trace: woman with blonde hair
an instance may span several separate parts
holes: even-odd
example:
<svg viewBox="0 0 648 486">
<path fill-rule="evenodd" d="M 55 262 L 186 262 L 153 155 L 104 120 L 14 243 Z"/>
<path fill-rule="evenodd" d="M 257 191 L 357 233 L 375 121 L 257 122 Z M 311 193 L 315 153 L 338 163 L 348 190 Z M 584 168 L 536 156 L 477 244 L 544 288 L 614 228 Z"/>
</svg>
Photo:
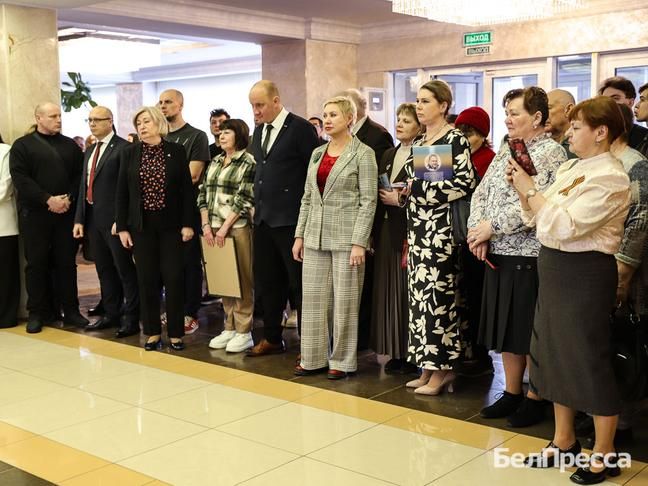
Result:
<svg viewBox="0 0 648 486">
<path fill-rule="evenodd" d="M 330 139 L 329 143 L 314 150 L 309 165 L 292 252 L 294 259 L 303 263 L 303 287 L 301 353 L 301 362 L 294 369 L 295 375 L 309 375 L 328 370 L 328 379 L 337 380 L 357 370 L 358 313 L 363 284 L 365 255 L 371 231 L 377 198 L 377 166 L 373 150 L 350 133 L 356 117 L 356 107 L 348 97 L 334 97 L 325 102 L 323 114 L 324 128 Z M 332 349 L 329 349 L 329 327 L 333 333 Z"/>
<path fill-rule="evenodd" d="M 120 155 L 120 170 L 116 195 L 116 230 L 123 246 L 128 249 L 132 248 L 135 256 L 141 302 L 140 311 L 145 335 L 149 336 L 145 346 L 147 351 L 161 348 L 160 292 L 160 281 L 165 285 L 167 324 L 170 347 L 175 350 L 184 350 L 184 306 L 183 243 L 193 238 L 192 222 L 194 203 L 192 185 L 184 146 L 162 140 L 168 132 L 168 123 L 158 107 L 141 107 L 134 116 L 133 122 L 141 141 L 123 148 Z"/>
</svg>

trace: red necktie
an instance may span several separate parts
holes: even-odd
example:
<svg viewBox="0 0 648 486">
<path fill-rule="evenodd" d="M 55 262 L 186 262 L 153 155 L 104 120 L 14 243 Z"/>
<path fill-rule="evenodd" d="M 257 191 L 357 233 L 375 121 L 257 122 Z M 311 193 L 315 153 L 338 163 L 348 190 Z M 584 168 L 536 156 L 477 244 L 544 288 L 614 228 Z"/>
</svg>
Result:
<svg viewBox="0 0 648 486">
<path fill-rule="evenodd" d="M 101 146 L 103 142 L 97 142 L 95 151 L 92 162 L 89 179 L 86 197 L 88 203 L 93 204 L 93 186 L 95 174 L 96 167 L 98 160 Z"/>
</svg>

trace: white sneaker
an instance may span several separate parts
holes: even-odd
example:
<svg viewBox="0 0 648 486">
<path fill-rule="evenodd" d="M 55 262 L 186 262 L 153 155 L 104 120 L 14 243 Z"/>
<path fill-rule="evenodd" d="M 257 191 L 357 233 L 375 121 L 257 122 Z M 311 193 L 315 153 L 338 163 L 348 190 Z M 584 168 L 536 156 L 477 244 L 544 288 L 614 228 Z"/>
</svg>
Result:
<svg viewBox="0 0 648 486">
<path fill-rule="evenodd" d="M 209 347 L 213 349 L 222 349 L 227 347 L 229 341 L 233 339 L 236 335 L 236 331 L 232 330 L 224 330 L 221 334 L 213 338 L 209 343 Z"/>
<path fill-rule="evenodd" d="M 235 353 L 241 352 L 254 346 L 253 339 L 251 333 L 236 333 L 236 336 L 227 343 L 226 348 L 226 352 Z"/>
</svg>

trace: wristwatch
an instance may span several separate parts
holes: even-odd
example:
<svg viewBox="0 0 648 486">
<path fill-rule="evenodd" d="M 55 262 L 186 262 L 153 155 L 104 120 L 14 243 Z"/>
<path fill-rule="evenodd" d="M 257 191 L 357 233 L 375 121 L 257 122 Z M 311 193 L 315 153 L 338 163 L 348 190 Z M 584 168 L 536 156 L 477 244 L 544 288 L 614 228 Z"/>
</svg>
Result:
<svg viewBox="0 0 648 486">
<path fill-rule="evenodd" d="M 534 187 L 526 192 L 525 196 L 527 200 L 531 198 L 537 194 L 538 192 Z"/>
</svg>

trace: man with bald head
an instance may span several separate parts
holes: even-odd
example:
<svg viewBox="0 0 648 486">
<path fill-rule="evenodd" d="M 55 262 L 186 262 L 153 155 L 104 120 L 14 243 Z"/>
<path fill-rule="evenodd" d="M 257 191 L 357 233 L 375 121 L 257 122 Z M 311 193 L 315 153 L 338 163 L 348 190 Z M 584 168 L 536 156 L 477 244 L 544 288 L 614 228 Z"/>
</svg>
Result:
<svg viewBox="0 0 648 486">
<path fill-rule="evenodd" d="M 565 135 L 570 125 L 568 116 L 575 104 L 575 100 L 572 94 L 568 91 L 561 89 L 555 89 L 548 92 L 549 115 L 545 127 L 545 133 L 549 133 L 554 140 L 562 145 L 566 151 L 569 159 L 578 157 L 569 151 L 569 141 Z"/>
<path fill-rule="evenodd" d="M 77 246 L 72 236 L 74 212 L 82 169 L 83 155 L 79 147 L 72 139 L 61 134 L 61 111 L 59 106 L 50 102 L 39 104 L 35 110 L 36 130 L 16 140 L 10 150 L 10 171 L 17 194 L 20 232 L 23 240 L 27 265 L 25 269 L 29 317 L 26 332 L 33 333 L 40 332 L 44 323 L 52 322 L 59 309 L 52 309 L 50 283 L 54 275 L 56 279 L 59 299 L 64 312 L 64 324 L 82 327 L 89 323 L 80 313 L 77 293 L 77 275 L 75 257 Z"/>
<path fill-rule="evenodd" d="M 184 96 L 180 91 L 173 89 L 163 91 L 160 95 L 158 105 L 169 123 L 170 130 L 165 140 L 183 145 L 185 149 L 195 193 L 196 201 L 198 196 L 198 187 L 207 163 L 211 160 L 207 135 L 202 131 L 193 127 L 184 120 L 182 112 L 184 107 Z M 193 238 L 184 244 L 185 318 L 184 333 L 193 334 L 199 327 L 197 316 L 201 304 L 203 279 L 202 270 L 202 256 L 200 242 L 200 238 Z M 200 227 L 200 214 L 196 203 L 194 210 L 194 234 L 201 234 Z"/>
<path fill-rule="evenodd" d="M 277 86 L 271 81 L 263 80 L 254 84 L 248 95 L 256 125 L 250 150 L 256 161 L 256 170 L 254 186 L 254 269 L 256 281 L 255 289 L 261 296 L 264 324 L 264 337 L 248 352 L 248 356 L 254 357 L 284 352 L 285 346 L 282 336 L 281 322 L 284 308 L 290 295 L 298 312 L 298 328 L 301 314 L 301 265 L 292 258 L 292 248 L 309 161 L 313 151 L 318 145 L 318 138 L 314 127 L 306 120 L 288 111 L 283 107 Z"/>
<path fill-rule="evenodd" d="M 120 151 L 130 144 L 114 132 L 113 113 L 107 108 L 99 105 L 91 110 L 88 119 L 90 131 L 97 140 L 95 144 L 88 147 L 85 153 L 82 176 L 80 182 L 73 232 L 74 238 L 82 238 L 85 234 L 89 239 L 101 288 L 101 296 L 105 315 L 93 323 L 86 326 L 86 330 L 99 330 L 118 326 L 117 337 L 124 337 L 139 333 L 139 296 L 136 271 L 131 253 L 122 246 L 115 230 L 115 196 L 120 164 Z"/>
</svg>

